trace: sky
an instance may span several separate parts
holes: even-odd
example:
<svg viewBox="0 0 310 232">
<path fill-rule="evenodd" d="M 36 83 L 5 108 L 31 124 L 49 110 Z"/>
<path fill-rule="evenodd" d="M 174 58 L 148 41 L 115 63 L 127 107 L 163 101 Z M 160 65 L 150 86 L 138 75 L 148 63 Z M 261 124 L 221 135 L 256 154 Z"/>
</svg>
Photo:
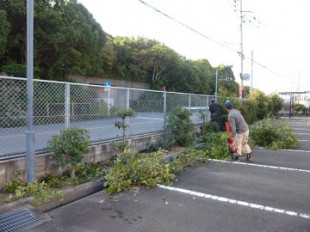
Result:
<svg viewBox="0 0 310 232">
<path fill-rule="evenodd" d="M 240 84 L 241 60 L 239 53 L 241 49 L 241 34 L 243 38 L 243 53 L 245 57 L 243 72 L 250 74 L 252 80 L 244 81 L 245 86 L 252 86 L 263 91 L 267 94 L 274 92 L 291 91 L 310 91 L 310 70 L 309 66 L 310 58 L 310 27 L 306 24 L 310 23 L 310 2 L 306 0 L 142 0 L 77 0 L 86 7 L 105 32 L 113 36 L 142 37 L 163 43 L 187 59 L 208 59 L 213 67 L 220 65 L 233 65 L 232 69 L 237 80 Z M 240 26 L 240 3 L 242 3 L 242 10 L 243 20 L 241 33 Z M 157 12 L 154 8 L 167 15 Z"/>
</svg>

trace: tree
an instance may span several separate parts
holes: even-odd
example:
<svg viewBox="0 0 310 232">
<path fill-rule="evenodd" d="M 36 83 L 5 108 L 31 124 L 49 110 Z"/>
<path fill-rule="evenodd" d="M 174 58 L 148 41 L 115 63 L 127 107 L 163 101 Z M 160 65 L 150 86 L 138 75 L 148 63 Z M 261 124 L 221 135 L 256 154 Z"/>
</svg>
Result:
<svg viewBox="0 0 310 232">
<path fill-rule="evenodd" d="M 297 103 L 295 104 L 294 105 L 294 109 L 297 115 L 298 114 L 299 114 L 300 111 L 304 111 L 304 108 L 306 108 L 303 104 Z"/>
<path fill-rule="evenodd" d="M 217 69 L 221 71 L 218 71 L 218 93 L 220 96 L 231 97 L 238 97 L 239 95 L 239 85 L 236 81 L 235 83 L 235 77 L 231 68 L 230 67 L 226 67 L 223 65 L 221 65 L 216 68 Z"/>
<path fill-rule="evenodd" d="M 0 37 L 0 64 L 3 57 L 2 57 L 5 53 L 5 49 L 7 45 L 9 29 L 10 29 L 10 25 L 8 21 L 7 22 L 6 13 L 5 11 L 0 9 L 0 32 L 1 30 Z"/>
<path fill-rule="evenodd" d="M 179 59 L 178 54 L 174 52 L 174 51 L 163 44 L 157 43 L 156 43 L 149 49 L 141 51 L 141 59 L 143 59 L 149 70 L 151 74 L 151 77 L 150 84 L 154 84 L 156 80 L 160 78 L 167 69 L 170 63 L 175 62 Z"/>
<path fill-rule="evenodd" d="M 114 75 L 113 71 L 115 66 L 117 66 L 117 54 L 115 48 L 113 44 L 113 38 L 109 37 L 107 42 L 105 44 L 101 50 L 100 55 L 102 62 L 104 73 L 110 75 Z"/>
<path fill-rule="evenodd" d="M 272 116 L 276 116 L 279 111 L 283 108 L 283 99 L 281 99 L 279 95 L 275 93 L 274 93 L 267 95 L 267 100 L 268 104 L 267 105 L 269 114 Z"/>
<path fill-rule="evenodd" d="M 9 24 L 9 31 L 3 34 L 6 38 L 7 41 L 11 41 L 8 43 L 6 43 L 6 48 L 2 53 L 6 55 L 2 57 L 0 64 L 3 64 L 7 62 L 7 58 L 12 61 L 14 61 L 19 64 L 25 64 L 26 36 L 26 1 L 14 0 L 0 0 L 0 10 L 4 12 L 2 15 L 5 14 L 7 18 L 3 21 L 1 20 L 2 27 L 8 27 L 4 24 Z M 2 29 L 1 32 L 2 35 Z"/>
<path fill-rule="evenodd" d="M 116 113 L 116 116 L 121 118 L 122 121 L 117 121 L 113 124 L 119 129 L 122 129 L 123 131 L 123 142 L 125 142 L 126 132 L 129 125 L 125 123 L 127 122 L 125 121 L 127 117 L 131 117 L 135 116 L 135 111 L 133 109 L 129 108 L 127 109 L 123 109 Z"/>
<path fill-rule="evenodd" d="M 268 112 L 268 99 L 267 97 L 262 91 L 255 89 L 250 96 L 250 98 L 249 99 L 253 101 L 257 106 L 258 107 L 257 116 L 258 119 L 263 119 L 269 114 L 273 112 Z"/>
<path fill-rule="evenodd" d="M 43 71 L 42 75 L 46 79 L 64 79 L 65 75 L 69 73 L 78 74 L 98 74 L 102 68 L 99 53 L 106 40 L 105 35 L 100 26 L 83 5 L 78 4 L 76 0 L 42 0 L 34 2 L 34 64 Z M 5 56 L 0 56 L 0 64 L 8 64 L 8 63 L 25 65 L 26 59 L 26 1 L 14 0 L 1 0 L 0 10 L 5 12 L 7 21 L 10 25 L 10 29 L 6 39 L 11 43 L 6 43 Z M 1 27 L 5 24 L 5 20 L 1 21 Z"/>
</svg>

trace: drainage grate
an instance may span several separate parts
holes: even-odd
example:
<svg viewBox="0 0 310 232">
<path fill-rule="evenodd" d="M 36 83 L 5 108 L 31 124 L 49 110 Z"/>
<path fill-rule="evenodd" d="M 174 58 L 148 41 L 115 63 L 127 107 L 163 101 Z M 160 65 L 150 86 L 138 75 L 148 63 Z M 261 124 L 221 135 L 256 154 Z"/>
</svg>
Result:
<svg viewBox="0 0 310 232">
<path fill-rule="evenodd" d="M 17 209 L 4 214 L 0 215 L 0 231 L 3 232 L 10 232 L 15 231 L 21 228 L 23 228 L 27 226 L 40 220 L 40 218 L 32 212 L 29 210 L 24 208 L 22 209 Z"/>
</svg>

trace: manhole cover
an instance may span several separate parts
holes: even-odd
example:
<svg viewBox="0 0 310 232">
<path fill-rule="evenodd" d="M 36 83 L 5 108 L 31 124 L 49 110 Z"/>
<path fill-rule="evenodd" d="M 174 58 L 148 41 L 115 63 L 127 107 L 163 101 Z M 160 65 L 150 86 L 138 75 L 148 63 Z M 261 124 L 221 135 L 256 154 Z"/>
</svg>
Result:
<svg viewBox="0 0 310 232">
<path fill-rule="evenodd" d="M 28 228 L 28 226 L 38 222 L 43 218 L 41 216 L 25 208 L 20 208 L 0 215 L 0 231 L 3 232 L 12 232 L 22 228 Z"/>
</svg>

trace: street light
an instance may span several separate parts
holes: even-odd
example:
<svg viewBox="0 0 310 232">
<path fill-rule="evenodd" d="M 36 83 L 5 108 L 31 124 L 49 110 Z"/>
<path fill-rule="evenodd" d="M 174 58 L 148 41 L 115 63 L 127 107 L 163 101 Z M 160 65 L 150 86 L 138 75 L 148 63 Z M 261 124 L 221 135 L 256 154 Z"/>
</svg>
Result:
<svg viewBox="0 0 310 232">
<path fill-rule="evenodd" d="M 216 74 L 215 72 L 216 77 L 215 90 L 215 98 L 217 101 L 218 87 L 218 75 L 220 70 L 218 69 L 216 69 Z M 232 65 L 226 65 L 228 66 L 224 66 L 222 69 L 232 68 L 234 66 Z"/>
</svg>

